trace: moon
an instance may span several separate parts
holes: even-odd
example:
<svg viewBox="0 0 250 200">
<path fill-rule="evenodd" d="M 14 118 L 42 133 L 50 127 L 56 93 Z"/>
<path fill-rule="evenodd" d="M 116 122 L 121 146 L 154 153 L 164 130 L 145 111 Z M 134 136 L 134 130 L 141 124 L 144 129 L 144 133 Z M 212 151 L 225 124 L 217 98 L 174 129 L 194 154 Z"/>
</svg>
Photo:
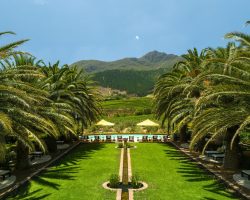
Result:
<svg viewBox="0 0 250 200">
<path fill-rule="evenodd" d="M 137 34 L 135 37 L 136 40 L 139 40 L 140 38 Z"/>
</svg>

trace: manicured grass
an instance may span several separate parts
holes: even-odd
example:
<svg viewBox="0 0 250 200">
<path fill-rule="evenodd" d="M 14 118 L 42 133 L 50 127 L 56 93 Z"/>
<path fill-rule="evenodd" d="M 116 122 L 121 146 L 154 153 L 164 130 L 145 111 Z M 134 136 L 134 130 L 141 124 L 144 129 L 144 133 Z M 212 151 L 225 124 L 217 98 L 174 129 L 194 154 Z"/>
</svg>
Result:
<svg viewBox="0 0 250 200">
<path fill-rule="evenodd" d="M 40 175 L 24 188 L 19 191 L 18 195 L 12 199 L 35 199 L 58 200 L 70 199 L 71 200 L 97 200 L 106 199 L 108 200 L 115 199 L 117 193 L 103 189 L 101 184 L 109 179 L 111 173 L 119 174 L 119 167 L 120 151 L 115 148 L 115 144 L 82 144 L 71 152 L 63 159 L 53 167 Z"/>
<path fill-rule="evenodd" d="M 134 193 L 135 200 L 176 200 L 216 200 L 237 199 L 230 192 L 226 190 L 223 184 L 219 184 L 213 177 L 200 168 L 193 162 L 192 162 L 185 156 L 179 152 L 173 147 L 167 144 L 150 143 L 146 144 L 141 143 L 137 145 L 137 149 L 131 149 L 132 169 L 133 173 L 137 172 L 141 176 L 142 180 L 149 184 L 149 188 L 143 191 Z"/>
</svg>

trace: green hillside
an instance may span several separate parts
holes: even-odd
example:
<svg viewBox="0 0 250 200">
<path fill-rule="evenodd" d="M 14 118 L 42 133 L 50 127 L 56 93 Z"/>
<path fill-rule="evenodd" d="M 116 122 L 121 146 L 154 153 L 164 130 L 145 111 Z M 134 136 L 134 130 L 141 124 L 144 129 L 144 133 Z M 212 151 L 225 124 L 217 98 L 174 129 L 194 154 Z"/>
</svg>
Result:
<svg viewBox="0 0 250 200">
<path fill-rule="evenodd" d="M 130 110 L 133 112 L 138 111 L 136 110 L 151 109 L 152 107 L 152 103 L 153 99 L 149 97 L 145 97 L 137 98 L 139 97 L 134 97 L 132 98 L 123 99 L 117 100 L 111 100 L 103 101 L 101 104 L 104 111 L 108 111 L 113 110 L 117 111 L 124 110 Z"/>
<path fill-rule="evenodd" d="M 120 60 L 108 62 L 101 61 L 95 60 L 83 60 L 73 63 L 72 66 L 78 66 L 79 68 L 83 68 L 86 72 L 90 73 L 94 73 L 102 71 L 118 69 L 121 70 L 155 70 L 161 68 L 167 68 L 172 67 L 173 64 L 180 60 L 180 57 L 172 54 L 168 54 L 156 51 L 152 51 L 143 56 L 139 58 L 125 58 Z"/>
<path fill-rule="evenodd" d="M 140 96 L 144 96 L 151 92 L 152 92 L 154 86 L 155 80 L 166 70 L 162 69 L 158 69 L 158 70 L 143 71 L 129 70 L 109 70 L 95 73 L 93 77 L 93 79 L 103 87 L 107 87 L 124 91 L 124 90 L 131 94 L 136 94 Z"/>
<path fill-rule="evenodd" d="M 154 85 L 156 79 L 162 74 L 166 71 L 170 70 L 176 62 L 180 61 L 180 57 L 172 54 L 168 54 L 161 52 L 156 51 L 152 51 L 139 58 L 125 58 L 120 60 L 109 62 L 100 61 L 96 60 L 84 60 L 73 63 L 72 66 L 76 66 L 80 69 L 84 69 L 88 73 L 92 74 L 93 78 L 100 86 L 125 91 L 130 94 L 135 94 L 139 96 L 143 96 L 148 94 L 152 92 Z"/>
</svg>

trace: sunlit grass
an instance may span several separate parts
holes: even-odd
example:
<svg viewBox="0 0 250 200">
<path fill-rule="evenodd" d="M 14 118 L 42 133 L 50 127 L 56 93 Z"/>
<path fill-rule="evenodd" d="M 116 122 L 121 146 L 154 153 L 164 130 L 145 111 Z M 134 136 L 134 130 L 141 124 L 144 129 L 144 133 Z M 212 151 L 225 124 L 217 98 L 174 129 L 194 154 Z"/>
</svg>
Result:
<svg viewBox="0 0 250 200">
<path fill-rule="evenodd" d="M 119 165 L 120 151 L 114 148 L 116 144 L 82 144 L 57 164 L 31 181 L 26 187 L 21 189 L 16 197 L 12 198 L 17 200 L 24 199 L 26 200 L 31 199 L 62 200 L 66 199 L 77 200 L 99 200 L 101 199 L 114 200 L 116 196 L 116 193 L 103 189 L 102 184 L 109 179 L 110 174 L 114 173 L 118 174 L 119 170 Z"/>
<path fill-rule="evenodd" d="M 224 185 L 220 184 L 211 176 L 202 169 L 201 169 L 194 163 L 184 156 L 171 146 L 164 144 L 151 143 L 147 144 L 139 143 L 141 144 L 136 144 L 137 148 L 131 150 L 132 168 L 133 173 L 135 172 L 141 175 L 142 180 L 149 184 L 149 188 L 143 191 L 135 193 L 135 200 L 140 200 L 144 199 L 151 200 L 185 200 L 189 199 L 196 200 L 222 200 L 235 199 L 231 193 L 227 191 Z"/>
</svg>

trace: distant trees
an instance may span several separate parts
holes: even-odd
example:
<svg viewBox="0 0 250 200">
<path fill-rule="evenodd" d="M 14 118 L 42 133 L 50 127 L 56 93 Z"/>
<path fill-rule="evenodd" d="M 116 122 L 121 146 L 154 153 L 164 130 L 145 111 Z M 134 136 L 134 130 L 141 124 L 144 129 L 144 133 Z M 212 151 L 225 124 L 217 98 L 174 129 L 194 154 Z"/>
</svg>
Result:
<svg viewBox="0 0 250 200">
<path fill-rule="evenodd" d="M 225 157 L 223 165 L 224 168 L 237 168 L 239 165 L 239 151 L 240 133 L 245 130 L 250 128 L 250 61 L 250 36 L 239 32 L 234 32 L 225 35 L 226 38 L 230 38 L 239 41 L 239 46 L 231 42 L 224 48 L 220 47 L 215 49 L 209 48 L 202 50 L 199 55 L 196 49 L 189 50 L 187 54 L 183 56 L 184 60 L 176 64 L 172 71 L 161 76 L 155 86 L 156 112 L 157 117 L 162 120 L 162 123 L 168 125 L 170 131 L 174 132 L 178 132 L 180 136 L 187 131 L 187 126 L 192 131 L 190 148 L 193 148 L 200 142 L 204 143 L 203 148 L 203 152 L 211 141 L 222 136 L 224 138 L 222 142 L 226 148 Z M 205 137 L 209 138 L 208 141 L 204 142 Z"/>
<path fill-rule="evenodd" d="M 114 69 L 116 70 L 109 70 L 101 72 L 98 72 L 93 75 L 93 80 L 97 81 L 101 86 L 105 87 L 109 87 L 115 89 L 121 90 L 122 91 L 126 91 L 130 94 L 135 94 L 139 96 L 144 96 L 148 94 L 153 91 L 154 84 L 156 80 L 160 75 L 164 73 L 163 69 L 145 71 L 127 70 L 120 70 Z"/>
<path fill-rule="evenodd" d="M 46 137 L 57 138 L 63 135 L 67 137 L 79 134 L 83 128 L 87 126 L 97 119 L 99 113 L 97 96 L 90 80 L 83 72 L 65 65 L 59 67 L 59 62 L 47 65 L 42 61 L 37 61 L 34 57 L 29 54 L 14 50 L 18 46 L 28 40 L 23 40 L 0 47 L 0 62 L 1 66 L 0 75 L 1 82 L 0 89 L 0 130 L 0 153 L 2 161 L 5 157 L 5 148 L 6 150 L 5 140 L 6 136 L 14 137 L 17 142 L 17 168 L 28 168 L 28 153 L 38 147 L 43 151 L 47 151 L 47 146 L 45 141 Z M 11 32 L 5 32 L 0 35 L 8 34 L 14 34 Z"/>
</svg>

